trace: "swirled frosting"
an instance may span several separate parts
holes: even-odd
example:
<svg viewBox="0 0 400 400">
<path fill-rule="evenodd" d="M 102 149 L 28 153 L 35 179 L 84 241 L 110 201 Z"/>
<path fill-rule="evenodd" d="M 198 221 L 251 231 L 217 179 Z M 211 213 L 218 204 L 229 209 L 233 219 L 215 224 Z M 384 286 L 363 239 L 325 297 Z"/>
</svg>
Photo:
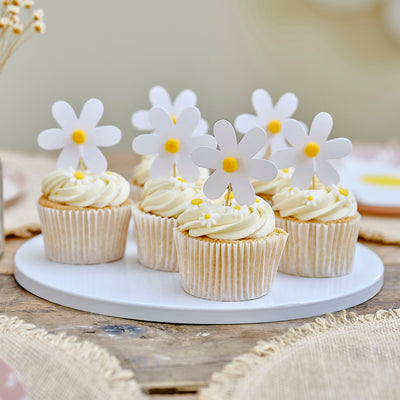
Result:
<svg viewBox="0 0 400 400">
<path fill-rule="evenodd" d="M 317 220 L 324 222 L 332 221 L 356 215 L 357 211 L 357 204 L 353 194 L 346 189 L 340 186 L 332 186 L 326 187 L 320 187 L 316 189 L 301 190 L 297 188 L 286 188 L 272 197 L 273 209 L 279 211 L 280 217 L 293 217 L 301 221 Z"/>
<path fill-rule="evenodd" d="M 286 187 L 290 187 L 290 181 L 293 174 L 293 168 L 287 168 L 289 169 L 278 170 L 277 176 L 271 181 L 260 181 L 255 179 L 251 179 L 251 182 L 254 188 L 256 193 L 260 193 L 273 195 L 277 193 Z"/>
<path fill-rule="evenodd" d="M 130 191 L 129 183 L 121 176 L 113 172 L 106 172 L 98 174 L 88 171 L 81 172 L 71 169 L 69 170 L 57 170 L 52 172 L 46 176 L 42 183 L 42 193 L 51 201 L 62 204 L 78 207 L 87 207 L 102 208 L 108 206 L 118 206 L 124 203 L 128 199 Z"/>
<path fill-rule="evenodd" d="M 150 168 L 153 162 L 155 157 L 153 156 L 143 155 L 140 164 L 136 165 L 133 171 L 132 183 L 142 186 L 150 179 Z M 199 168 L 200 174 L 200 180 L 209 177 L 209 170 L 205 168 Z M 177 171 L 178 177 L 179 175 L 179 171 Z M 172 177 L 172 170 L 170 175 Z"/>
<path fill-rule="evenodd" d="M 188 234 L 193 237 L 206 236 L 213 239 L 234 240 L 264 237 L 273 231 L 275 227 L 275 216 L 269 204 L 258 196 L 255 203 L 251 206 L 240 206 L 234 201 L 228 206 L 215 202 L 204 201 L 200 204 L 200 199 L 193 199 L 192 204 L 197 200 L 197 205 L 196 203 L 190 207 L 178 217 L 178 222 L 182 231 L 188 231 Z"/>
<path fill-rule="evenodd" d="M 163 178 L 151 179 L 146 182 L 144 186 L 140 207 L 146 212 L 151 212 L 157 215 L 165 217 L 176 217 L 183 212 L 190 201 L 200 190 L 202 186 L 187 182 L 180 178 L 170 177 L 172 178 Z"/>
</svg>

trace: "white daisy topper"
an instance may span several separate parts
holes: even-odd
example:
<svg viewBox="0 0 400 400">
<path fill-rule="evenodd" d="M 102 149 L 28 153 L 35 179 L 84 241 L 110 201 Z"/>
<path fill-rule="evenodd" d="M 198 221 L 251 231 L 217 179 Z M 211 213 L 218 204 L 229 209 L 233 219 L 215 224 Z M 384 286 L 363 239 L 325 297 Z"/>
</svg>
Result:
<svg viewBox="0 0 400 400">
<path fill-rule="evenodd" d="M 350 140 L 345 138 L 339 138 L 327 140 L 332 129 L 333 123 L 331 115 L 325 112 L 321 112 L 315 116 L 308 136 L 304 128 L 298 121 L 291 119 L 285 122 L 284 130 L 286 139 L 293 147 L 281 150 L 271 155 L 271 160 L 280 168 L 285 168 L 294 166 L 295 170 L 291 179 L 291 184 L 296 187 L 303 189 L 309 188 L 315 174 L 325 186 L 332 184 L 338 184 L 340 180 L 339 174 L 336 170 L 329 162 L 330 159 L 336 159 L 344 157 L 350 153 L 352 148 L 352 144 Z"/>
<path fill-rule="evenodd" d="M 194 181 L 198 179 L 200 175 L 199 169 L 193 162 L 190 155 L 195 148 L 202 146 L 216 148 L 217 143 L 214 137 L 210 135 L 195 135 L 195 130 L 200 120 L 200 112 L 196 107 L 192 106 L 183 110 L 175 124 L 167 110 L 159 107 L 153 107 L 149 112 L 149 119 L 154 131 L 153 133 L 140 135 L 133 140 L 132 147 L 135 152 L 141 155 L 157 154 L 150 168 L 150 178 L 155 178 L 168 177 L 173 169 L 176 176 L 175 166 L 185 180 Z"/>
<path fill-rule="evenodd" d="M 61 128 L 48 129 L 41 132 L 38 137 L 38 142 L 39 146 L 46 150 L 62 149 L 57 161 L 57 169 L 63 169 L 76 168 L 81 160 L 86 166 L 86 168 L 96 173 L 104 172 L 107 168 L 107 161 L 105 157 L 98 147 L 107 146 L 112 146 L 118 143 L 121 138 L 121 133 L 120 129 L 114 126 L 97 126 L 103 114 L 104 108 L 101 101 L 93 98 L 87 101 L 82 108 L 79 118 L 76 115 L 72 107 L 65 101 L 58 101 L 53 104 L 52 109 L 52 115 Z"/>
<path fill-rule="evenodd" d="M 259 156 L 263 156 L 268 147 L 272 153 L 276 151 L 287 147 L 282 131 L 283 123 L 295 113 L 298 105 L 298 100 L 296 95 L 292 93 L 284 93 L 280 98 L 274 107 L 270 94 L 265 89 L 256 89 L 252 94 L 252 105 L 257 115 L 247 114 L 240 114 L 235 121 L 235 126 L 238 131 L 243 134 L 256 127 L 262 128 L 266 132 L 267 136 L 266 144 L 260 152 Z"/>
<path fill-rule="evenodd" d="M 214 134 L 219 146 L 220 150 L 202 147 L 195 149 L 192 154 L 192 159 L 198 166 L 213 169 L 215 170 L 204 183 L 203 192 L 208 198 L 213 199 L 220 197 L 227 188 L 232 191 L 237 202 L 241 205 L 252 205 L 255 201 L 255 191 L 248 177 L 250 177 L 264 181 L 269 181 L 275 178 L 277 174 L 277 168 L 271 161 L 259 159 L 254 157 L 264 145 L 266 140 L 266 136 L 265 131 L 259 128 L 255 128 L 246 133 L 240 142 L 237 143 L 236 133 L 232 125 L 227 120 L 220 120 L 215 123 L 214 128 Z M 230 199 L 230 194 L 229 192 L 226 199 Z"/>
<path fill-rule="evenodd" d="M 196 106 L 197 100 L 197 96 L 192 90 L 186 89 L 179 93 L 173 102 L 172 101 L 166 89 L 160 86 L 150 88 L 149 97 L 150 102 L 153 107 L 160 107 L 165 109 L 169 113 L 170 117 L 175 124 L 180 117 L 184 109 L 192 106 Z M 139 110 L 133 114 L 131 122 L 134 127 L 139 130 L 148 131 L 155 129 L 150 121 L 149 114 L 150 110 Z M 205 119 L 201 118 L 192 135 L 202 135 L 208 133 L 209 125 Z"/>
</svg>

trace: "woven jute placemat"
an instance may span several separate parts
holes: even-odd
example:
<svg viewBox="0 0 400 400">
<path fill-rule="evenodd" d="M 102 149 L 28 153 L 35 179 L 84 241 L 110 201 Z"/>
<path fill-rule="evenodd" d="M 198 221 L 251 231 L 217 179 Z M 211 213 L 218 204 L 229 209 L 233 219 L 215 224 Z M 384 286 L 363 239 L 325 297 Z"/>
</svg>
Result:
<svg viewBox="0 0 400 400">
<path fill-rule="evenodd" d="M 19 373 L 25 386 L 30 400 L 142 400 L 146 398 L 142 393 L 137 383 L 133 378 L 132 371 L 122 369 L 117 359 L 105 350 L 89 342 L 81 342 L 75 337 L 69 337 L 64 334 L 52 334 L 40 329 L 17 318 L 0 315 L 0 358 Z"/>
<path fill-rule="evenodd" d="M 247 399 L 256 400 L 293 399 L 300 400 L 341 399 L 368 399 L 381 400 L 398 399 L 400 391 L 400 310 L 380 310 L 375 314 L 361 316 L 344 312 L 337 318 L 330 314 L 323 318 L 317 318 L 315 322 L 308 323 L 268 342 L 261 342 L 249 353 L 235 359 L 220 372 L 213 375 L 210 386 L 200 392 L 200 400 L 242 400 Z"/>
</svg>

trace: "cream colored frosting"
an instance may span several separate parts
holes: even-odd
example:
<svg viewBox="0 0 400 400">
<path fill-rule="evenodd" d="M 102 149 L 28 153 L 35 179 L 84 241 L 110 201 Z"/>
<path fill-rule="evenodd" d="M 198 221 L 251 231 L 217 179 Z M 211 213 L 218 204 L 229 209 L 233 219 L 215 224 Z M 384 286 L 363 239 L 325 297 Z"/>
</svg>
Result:
<svg viewBox="0 0 400 400">
<path fill-rule="evenodd" d="M 290 181 L 293 174 L 294 168 L 287 168 L 289 169 L 278 170 L 277 176 L 271 181 L 261 181 L 254 179 L 250 179 L 256 193 L 260 193 L 273 195 L 277 193 L 286 187 L 290 187 Z"/>
<path fill-rule="evenodd" d="M 150 168 L 152 164 L 155 157 L 153 156 L 149 156 L 143 155 L 140 163 L 135 167 L 133 171 L 133 175 L 132 179 L 134 183 L 141 186 L 145 184 L 150 178 Z M 205 168 L 199 168 L 200 174 L 200 179 L 206 179 L 209 175 L 209 170 Z M 178 177 L 179 175 L 179 171 L 177 171 Z M 170 175 L 172 177 L 172 170 Z"/>
<path fill-rule="evenodd" d="M 178 222 L 181 226 L 180 229 L 184 231 L 188 231 L 188 234 L 193 237 L 206 236 L 214 239 L 233 240 L 264 237 L 273 231 L 275 227 L 275 216 L 269 204 L 258 196 L 255 203 L 251 206 L 240 206 L 233 200 L 231 205 L 227 206 L 217 202 L 213 202 L 205 201 L 197 206 L 193 205 L 178 217 Z"/>
<path fill-rule="evenodd" d="M 106 172 L 98 174 L 87 171 L 83 173 L 71 169 L 69 170 L 57 170 L 52 172 L 46 176 L 42 183 L 42 193 L 51 201 L 77 207 L 89 207 L 102 208 L 108 206 L 117 206 L 122 204 L 128 199 L 130 191 L 129 183 L 121 176 L 113 172 Z"/>
<path fill-rule="evenodd" d="M 165 217 L 176 217 L 184 211 L 191 199 L 199 193 L 201 187 L 195 183 L 189 183 L 180 178 L 169 177 L 171 178 L 163 178 L 151 179 L 146 182 L 144 186 L 140 207 L 146 212 L 151 212 L 157 215 Z"/>
<path fill-rule="evenodd" d="M 326 187 L 320 187 L 316 189 L 301 190 L 297 188 L 286 188 L 272 197 L 273 209 L 279 211 L 281 217 L 293 217 L 301 221 L 316 220 L 324 222 L 336 220 L 356 215 L 357 209 L 357 204 L 353 194 L 346 189 L 340 186 L 332 186 Z"/>
</svg>

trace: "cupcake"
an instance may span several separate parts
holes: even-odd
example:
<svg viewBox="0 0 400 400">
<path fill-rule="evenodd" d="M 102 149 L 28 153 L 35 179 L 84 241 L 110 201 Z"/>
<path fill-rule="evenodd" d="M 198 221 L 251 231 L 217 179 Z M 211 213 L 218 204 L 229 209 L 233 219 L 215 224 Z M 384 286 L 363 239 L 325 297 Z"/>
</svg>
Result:
<svg viewBox="0 0 400 400">
<path fill-rule="evenodd" d="M 135 167 L 133 172 L 133 176 L 131 180 L 131 197 L 134 202 L 140 202 L 142 199 L 143 188 L 145 183 L 150 179 L 150 168 L 155 157 L 153 156 L 148 156 L 144 155 L 141 159 L 141 162 Z M 202 180 L 204 181 L 209 175 L 208 169 L 200 168 L 200 177 L 196 184 L 201 184 Z M 177 176 L 180 176 L 180 173 L 177 169 L 176 172 Z M 172 170 L 170 176 L 174 176 Z"/>
<path fill-rule="evenodd" d="M 283 189 L 290 186 L 290 182 L 293 171 L 292 167 L 286 169 L 278 170 L 278 175 L 271 181 L 265 182 L 254 179 L 250 180 L 255 190 L 256 194 L 265 200 L 271 202 L 272 197 Z"/>
<path fill-rule="evenodd" d="M 177 217 L 185 210 L 191 199 L 200 193 L 204 179 L 200 178 L 200 170 L 192 161 L 190 157 L 191 152 L 197 147 L 216 148 L 216 142 L 213 136 L 207 135 L 195 135 L 194 133 L 201 120 L 199 110 L 194 107 L 189 107 L 183 110 L 178 120 L 174 122 L 164 108 L 154 107 L 149 112 L 149 120 L 152 126 L 157 127 L 156 133 L 140 135 L 135 138 L 132 144 L 133 150 L 142 155 L 155 155 L 150 170 L 151 179 L 146 182 L 143 189 L 142 201 L 136 204 L 133 210 L 133 215 L 138 251 L 138 259 L 144 266 L 154 269 L 166 271 L 178 271 L 173 235 L 173 231 L 177 224 Z M 181 176 L 177 176 L 179 170 Z"/>
<path fill-rule="evenodd" d="M 333 185 L 316 189 L 301 190 L 297 188 L 287 188 L 273 197 L 273 208 L 276 214 L 276 225 L 289 233 L 289 239 L 278 271 L 288 274 L 309 277 L 331 277 L 349 274 L 353 269 L 355 250 L 361 218 L 357 211 L 357 205 L 354 196 L 346 189 L 340 186 Z"/>
<path fill-rule="evenodd" d="M 298 121 L 288 120 L 285 125 L 286 140 L 294 147 L 273 153 L 272 158 L 280 168 L 295 166 L 291 181 L 292 187 L 286 188 L 272 197 L 273 208 L 276 213 L 276 224 L 287 231 L 289 235 L 288 243 L 279 270 L 288 274 L 311 277 L 333 277 L 348 274 L 352 271 L 360 221 L 360 216 L 357 212 L 357 206 L 354 196 L 346 189 L 339 185 L 340 176 L 328 160 L 343 157 L 350 153 L 352 145 L 348 139 L 342 138 L 327 140 L 333 125 L 332 117 L 327 113 L 319 113 L 313 120 L 309 135 Z"/>
<path fill-rule="evenodd" d="M 173 232 L 178 223 L 177 218 L 186 208 L 192 199 L 200 192 L 201 185 L 187 182 L 181 178 L 166 178 L 150 179 L 144 185 L 142 201 L 134 205 L 133 210 L 133 216 L 138 252 L 138 261 L 143 265 L 152 269 L 177 272 L 178 268 L 176 260 L 176 251 L 173 236 Z"/>
<path fill-rule="evenodd" d="M 131 213 L 131 202 L 129 198 L 129 183 L 121 176 L 112 172 L 107 172 L 96 174 L 89 171 L 83 171 L 67 170 L 56 170 L 47 175 L 43 181 L 42 188 L 43 195 L 39 199 L 38 208 L 47 259 L 57 262 L 69 264 L 98 264 L 117 260 L 122 258 L 125 253 L 128 229 Z"/>
<path fill-rule="evenodd" d="M 228 206 L 212 202 L 204 202 L 200 199 L 194 199 L 192 206 L 178 217 L 179 226 L 175 230 L 175 238 L 181 282 L 184 289 L 188 294 L 205 299 L 224 301 L 237 301 L 254 299 L 266 295 L 270 290 L 274 281 L 280 260 L 288 235 L 281 229 L 275 227 L 275 219 L 274 214 L 269 204 L 257 196 L 255 203 L 250 207 L 245 205 L 240 206 L 233 198 Z"/>
<path fill-rule="evenodd" d="M 86 102 L 78 118 L 70 105 L 62 100 L 53 104 L 52 113 L 61 128 L 44 130 L 38 137 L 38 144 L 46 150 L 63 149 L 57 160 L 57 170 L 50 173 L 42 183 L 42 195 L 38 203 L 38 209 L 42 230 L 46 255 L 52 261 L 70 264 L 92 264 L 109 262 L 123 258 L 125 251 L 129 222 L 131 215 L 131 202 L 128 198 L 130 190 L 129 183 L 121 176 L 112 172 L 106 172 L 108 162 L 97 146 L 112 146 L 120 140 L 122 132 L 115 126 L 96 126 L 103 113 L 103 105 L 98 99 L 92 99 Z"/>
</svg>

